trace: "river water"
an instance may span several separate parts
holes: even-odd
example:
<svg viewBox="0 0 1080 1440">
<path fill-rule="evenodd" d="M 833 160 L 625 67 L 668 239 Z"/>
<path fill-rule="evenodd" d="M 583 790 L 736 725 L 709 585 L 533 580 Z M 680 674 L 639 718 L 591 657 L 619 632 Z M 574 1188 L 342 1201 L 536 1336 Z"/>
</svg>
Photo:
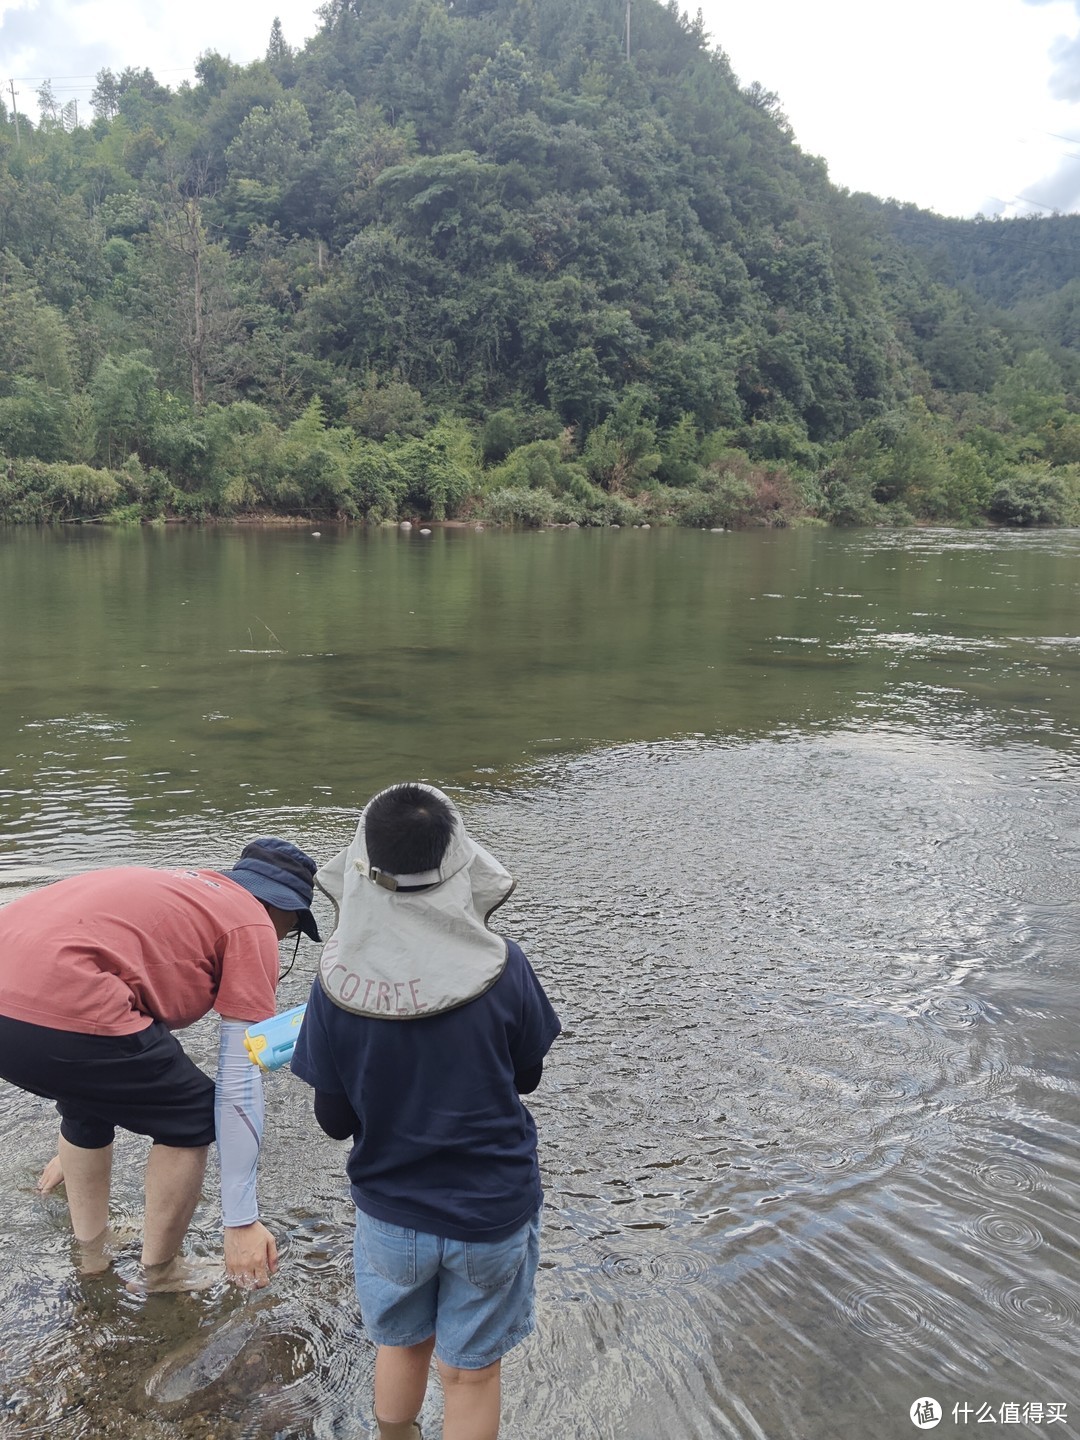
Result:
<svg viewBox="0 0 1080 1440">
<path fill-rule="evenodd" d="M 981 1435 L 989 1423 L 1066 1437 L 1080 1426 L 1077 876 L 1080 853 L 1080 534 L 1013 532 L 375 532 L 224 530 L 0 533 L 0 898 L 94 864 L 228 864 L 248 837 L 281 832 L 324 860 L 351 836 L 359 805 L 385 782 L 424 777 L 451 791 L 475 832 L 519 878 L 500 925 L 525 946 L 566 1026 L 534 1098 L 546 1191 L 538 1334 L 506 1361 L 504 1435 L 510 1440 L 858 1440 L 914 1434 L 911 1405 L 930 1396 L 943 1408 L 938 1434 Z M 126 1241 L 114 1276 L 76 1277 L 63 1199 L 33 1194 L 56 1129 L 48 1105 L 1 1086 L 0 1435 L 68 1440 L 346 1440 L 369 1435 L 372 1356 L 352 1294 L 344 1149 L 317 1132 L 304 1087 L 280 1072 L 269 1079 L 261 1200 L 284 1259 L 270 1291 L 136 1299 L 121 1284 L 137 1260 L 143 1140 L 119 1139 L 113 1202 Z M 220 1242 L 212 1181 L 189 1244 L 210 1255 Z M 308 950 L 280 989 L 281 1008 L 304 999 L 316 957 Z M 200 1062 L 212 1063 L 214 1025 L 203 1021 L 184 1041 Z M 433 1384 L 422 1418 L 427 1436 L 439 1435 L 440 1395 Z"/>
</svg>

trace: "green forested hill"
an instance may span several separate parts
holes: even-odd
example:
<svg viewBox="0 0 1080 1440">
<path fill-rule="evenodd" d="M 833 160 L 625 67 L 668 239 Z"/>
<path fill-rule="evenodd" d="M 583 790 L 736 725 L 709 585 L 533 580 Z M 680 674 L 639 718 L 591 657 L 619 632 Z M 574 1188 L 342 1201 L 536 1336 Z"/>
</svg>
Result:
<svg viewBox="0 0 1080 1440">
<path fill-rule="evenodd" d="M 1006 310 L 1023 302 L 1044 300 L 1080 280 L 1080 215 L 1027 216 L 1014 219 L 951 219 L 908 205 L 862 198 L 871 210 L 879 210 L 892 234 L 922 255 L 935 276 L 950 285 L 965 287 Z M 1071 348 L 1080 348 L 1080 335 L 1070 339 Z"/>
<path fill-rule="evenodd" d="M 39 126 L 0 112 L 0 514 L 12 519 L 229 515 L 255 509 L 376 519 L 463 514 L 526 522 L 731 524 L 925 519 L 1062 523 L 1080 519 L 1079 355 L 1068 339 L 1046 335 L 1029 286 L 1013 305 L 898 227 L 889 209 L 835 189 L 821 161 L 802 153 L 772 95 L 738 86 L 723 54 L 675 6 L 637 0 L 627 56 L 625 0 L 330 0 L 319 35 L 295 53 L 274 24 L 265 61 L 242 68 L 211 52 L 199 58 L 196 85 L 169 92 L 146 71 L 99 74 L 92 125 L 71 129 L 46 92 Z"/>
<path fill-rule="evenodd" d="M 962 288 L 1008 313 L 1005 323 L 1015 319 L 1040 336 L 1048 349 L 1080 353 L 1080 215 L 1059 215 L 1000 220 L 944 218 L 909 205 L 869 201 L 872 209 L 879 209 L 891 233 L 921 256 L 933 276 L 949 286 Z M 1065 364 L 1075 363 L 1069 354 Z"/>
</svg>

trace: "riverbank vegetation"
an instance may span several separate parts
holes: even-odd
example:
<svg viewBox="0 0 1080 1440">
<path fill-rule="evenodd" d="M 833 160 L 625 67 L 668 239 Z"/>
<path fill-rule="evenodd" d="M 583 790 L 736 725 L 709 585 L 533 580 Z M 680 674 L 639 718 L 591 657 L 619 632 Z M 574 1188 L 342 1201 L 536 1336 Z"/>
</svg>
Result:
<svg viewBox="0 0 1080 1440">
<path fill-rule="evenodd" d="M 801 151 L 774 95 L 735 79 L 717 36 L 655 0 L 634 5 L 628 56 L 623 0 L 329 0 L 319 34 L 295 52 L 274 22 L 265 59 L 244 67 L 209 51 L 198 60 L 196 84 L 166 90 L 145 69 L 99 74 L 91 124 L 81 124 L 42 87 L 39 121 L 0 109 L 0 518 L 13 521 L 201 519 L 261 512 L 370 521 L 462 517 L 517 523 L 744 525 L 901 522 L 1078 524 L 1080 512 L 1080 217 L 961 222 L 837 190 L 820 160 Z"/>
</svg>

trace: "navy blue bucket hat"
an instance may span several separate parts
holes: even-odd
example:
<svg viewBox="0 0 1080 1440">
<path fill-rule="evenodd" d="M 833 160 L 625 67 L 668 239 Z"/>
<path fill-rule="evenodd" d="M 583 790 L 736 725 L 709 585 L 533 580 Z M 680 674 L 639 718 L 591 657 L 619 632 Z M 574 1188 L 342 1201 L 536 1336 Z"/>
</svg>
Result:
<svg viewBox="0 0 1080 1440">
<path fill-rule="evenodd" d="M 313 880 L 317 867 L 313 859 L 293 844 L 279 838 L 267 837 L 254 840 L 245 846 L 237 863 L 233 868 L 222 873 L 261 901 L 288 912 L 296 912 L 300 930 L 315 942 L 322 943 L 310 906 L 313 896 Z"/>
</svg>

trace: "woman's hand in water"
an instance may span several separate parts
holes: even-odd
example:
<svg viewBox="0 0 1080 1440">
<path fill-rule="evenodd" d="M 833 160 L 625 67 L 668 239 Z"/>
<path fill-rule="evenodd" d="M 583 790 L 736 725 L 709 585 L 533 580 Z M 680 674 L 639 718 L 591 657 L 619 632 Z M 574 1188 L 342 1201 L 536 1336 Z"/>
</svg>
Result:
<svg viewBox="0 0 1080 1440">
<path fill-rule="evenodd" d="M 273 1235 L 257 1221 L 245 1226 L 226 1227 L 224 1232 L 226 1269 L 230 1279 L 243 1289 L 263 1288 L 268 1285 L 278 1266 L 277 1246 Z"/>
</svg>

